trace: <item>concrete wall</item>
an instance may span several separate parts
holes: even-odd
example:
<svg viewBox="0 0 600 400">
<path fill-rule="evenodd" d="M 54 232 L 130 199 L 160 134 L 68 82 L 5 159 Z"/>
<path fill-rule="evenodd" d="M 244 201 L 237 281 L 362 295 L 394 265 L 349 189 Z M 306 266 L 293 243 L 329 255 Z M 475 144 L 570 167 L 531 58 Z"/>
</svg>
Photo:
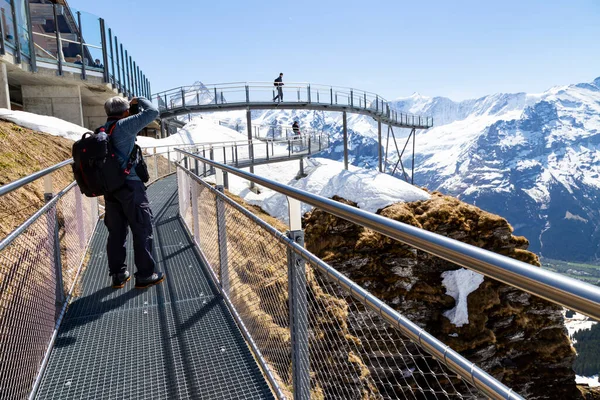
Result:
<svg viewBox="0 0 600 400">
<path fill-rule="evenodd" d="M 42 115 L 53 116 L 73 123 L 82 126 L 84 126 L 80 86 L 53 86 L 31 85 L 23 85 L 22 90 L 24 111 Z"/>
<path fill-rule="evenodd" d="M 107 117 L 103 106 L 93 105 L 83 105 L 83 116 L 84 124 L 83 126 L 92 131 L 106 123 Z"/>
</svg>

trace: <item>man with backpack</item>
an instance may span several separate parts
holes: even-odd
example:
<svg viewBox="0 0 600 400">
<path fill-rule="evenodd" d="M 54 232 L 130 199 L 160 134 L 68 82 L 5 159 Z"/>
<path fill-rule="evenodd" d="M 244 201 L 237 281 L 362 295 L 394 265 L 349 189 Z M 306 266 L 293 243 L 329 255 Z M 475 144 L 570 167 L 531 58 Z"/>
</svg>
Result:
<svg viewBox="0 0 600 400">
<path fill-rule="evenodd" d="M 110 141 L 121 165 L 127 174 L 124 186 L 110 193 L 105 194 L 105 215 L 104 222 L 109 232 L 107 244 L 107 251 L 110 274 L 113 288 L 122 288 L 130 278 L 125 262 L 126 256 L 126 242 L 129 226 L 133 234 L 134 254 L 135 264 L 137 268 L 135 287 L 141 289 L 160 283 L 165 279 L 164 274 L 155 270 L 156 265 L 152 255 L 153 232 L 152 225 L 153 214 L 150 208 L 145 186 L 136 172 L 136 168 L 131 168 L 130 155 L 134 149 L 137 134 L 160 114 L 151 102 L 143 97 L 135 98 L 130 103 L 127 99 L 120 97 L 113 97 L 105 102 L 105 111 L 108 117 L 104 130 L 110 135 Z M 132 115 L 130 108 L 136 113 Z"/>
<path fill-rule="evenodd" d="M 283 92 L 282 87 L 284 84 L 282 81 L 283 73 L 280 73 L 279 77 L 274 80 L 274 86 L 276 87 L 278 94 L 274 97 L 273 101 L 279 100 L 279 102 L 283 101 Z"/>
</svg>

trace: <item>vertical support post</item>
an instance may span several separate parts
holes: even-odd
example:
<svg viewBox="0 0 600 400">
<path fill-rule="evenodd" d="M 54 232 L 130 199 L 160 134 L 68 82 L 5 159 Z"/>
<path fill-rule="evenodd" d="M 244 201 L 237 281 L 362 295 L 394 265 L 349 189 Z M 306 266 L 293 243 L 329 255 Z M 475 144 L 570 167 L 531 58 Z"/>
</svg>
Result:
<svg viewBox="0 0 600 400">
<path fill-rule="evenodd" d="M 191 202 L 192 206 L 192 213 L 193 235 L 194 239 L 197 245 L 200 245 L 200 229 L 199 225 L 198 204 L 198 194 L 199 196 L 198 190 L 199 184 L 195 180 L 191 180 L 192 187 L 191 190 L 191 194 L 192 198 Z"/>
<path fill-rule="evenodd" d="M 311 92 L 310 83 L 307 88 L 307 95 L 308 103 L 311 103 Z"/>
<path fill-rule="evenodd" d="M 21 49 L 19 37 L 19 30 L 16 13 L 15 6 L 15 0 L 10 0 L 11 9 L 11 13 L 13 21 L 14 38 L 15 46 L 15 63 L 19 64 L 22 62 Z"/>
<path fill-rule="evenodd" d="M 215 104 L 218 104 L 218 98 L 217 89 L 215 86 L 214 90 L 214 94 Z"/>
<path fill-rule="evenodd" d="M 266 148 L 266 160 L 269 161 L 269 143 L 267 142 L 265 142 Z"/>
<path fill-rule="evenodd" d="M 249 87 L 248 85 L 245 85 L 246 98 L 246 102 L 248 103 L 250 102 Z"/>
<path fill-rule="evenodd" d="M 344 151 L 344 167 L 347 171 L 348 169 L 348 142 L 347 121 L 347 114 L 345 110 L 343 113 L 343 131 Z"/>
<path fill-rule="evenodd" d="M 416 130 L 414 127 L 412 132 L 413 136 L 413 143 L 412 162 L 411 183 L 412 184 L 414 185 L 414 177 L 415 159 L 415 148 L 416 134 Z"/>
<path fill-rule="evenodd" d="M 366 110 L 367 106 L 367 95 L 365 91 L 364 96 L 364 107 Z"/>
<path fill-rule="evenodd" d="M 222 290 L 227 295 L 229 295 L 229 283 L 228 260 L 227 248 L 226 225 L 225 205 L 223 200 L 220 196 L 216 196 L 217 229 L 218 229 L 219 261 L 220 261 L 219 276 Z M 222 169 L 216 169 L 216 189 L 223 194 L 224 191 L 224 177 Z"/>
<path fill-rule="evenodd" d="M 110 78 L 110 74 L 112 71 L 112 79 L 111 81 L 113 89 L 117 86 L 115 80 L 116 80 L 115 71 L 115 65 L 114 50 L 113 46 L 112 31 L 110 27 L 108 30 L 108 36 L 110 44 L 110 51 L 111 65 L 111 69 L 109 72 L 109 80 Z"/>
<path fill-rule="evenodd" d="M 121 66 L 122 62 L 120 62 L 119 55 L 119 45 L 117 36 L 115 36 L 114 39 L 115 46 L 116 60 L 117 77 L 118 79 L 117 84 L 119 93 L 124 93 L 123 85 L 123 81 L 121 76 L 122 74 L 122 68 Z"/>
<path fill-rule="evenodd" d="M 78 36 L 80 47 L 80 51 L 82 59 L 81 72 L 81 78 L 82 80 L 86 80 L 86 73 L 85 62 L 86 58 L 85 53 L 85 48 L 83 40 L 82 30 L 81 17 L 81 12 L 77 11 L 78 25 Z"/>
<path fill-rule="evenodd" d="M 204 161 L 203 166 L 203 177 L 206 177 L 207 171 L 206 163 Z M 202 157 L 205 158 L 206 158 L 206 151 L 204 146 L 203 145 L 202 153 Z"/>
<path fill-rule="evenodd" d="M 332 106 L 333 104 L 333 90 L 334 89 L 330 88 L 330 100 Z"/>
<path fill-rule="evenodd" d="M 170 147 L 167 147 L 167 157 L 168 171 L 169 175 L 171 173 L 171 169 L 170 152 Z"/>
<path fill-rule="evenodd" d="M 101 37 L 102 49 L 103 63 L 104 69 L 103 74 L 104 72 L 104 83 L 110 83 L 110 77 L 108 65 L 108 50 L 106 38 L 106 32 L 104 19 L 101 18 L 99 19 L 100 23 Z"/>
<path fill-rule="evenodd" d="M 376 112 L 380 111 L 379 110 L 379 102 L 378 95 L 376 95 Z"/>
<path fill-rule="evenodd" d="M 209 156 L 210 160 L 214 161 L 214 149 L 212 145 L 211 144 L 209 151 Z M 210 172 L 209 172 L 211 175 L 215 173 L 215 170 L 213 166 L 211 164 L 210 168 Z"/>
<path fill-rule="evenodd" d="M 288 267 L 288 285 L 289 291 L 288 300 L 290 323 L 293 391 L 295 400 L 310 400 L 310 372 L 308 338 L 308 303 L 305 262 L 301 257 L 288 247 L 287 251 Z M 287 233 L 288 237 L 300 246 L 304 246 L 304 233 L 301 227 L 301 209 L 299 201 L 288 196 L 290 229 Z"/>
<path fill-rule="evenodd" d="M 5 20 L 4 15 L 5 15 L 5 11 L 3 8 L 1 11 L 2 15 L 0 17 L 0 55 L 5 55 L 6 53 L 6 46 L 5 41 L 6 33 L 6 29 L 3 21 Z"/>
<path fill-rule="evenodd" d="M 247 134 L 249 150 L 249 156 L 251 160 L 254 160 L 254 155 L 252 143 L 252 127 L 251 112 L 248 108 L 246 112 L 247 126 Z M 254 166 L 251 162 L 250 169 L 250 173 L 254 173 Z M 254 190 L 255 184 L 251 180 L 250 184 L 250 188 Z M 246 85 L 247 102 L 249 98 L 248 86 Z"/>
<path fill-rule="evenodd" d="M 350 106 L 353 107 L 354 105 L 353 93 L 353 89 L 351 89 L 350 92 Z"/>
<path fill-rule="evenodd" d="M 124 94 L 128 97 L 130 92 L 129 88 L 128 75 L 127 59 L 125 58 L 124 51 L 122 43 L 120 43 L 121 58 L 121 62 L 123 70 L 123 85 L 125 89 L 123 93 Z M 166 95 L 165 97 L 165 103 L 166 101 Z"/>
<path fill-rule="evenodd" d="M 30 61 L 30 65 L 32 72 L 37 72 L 37 63 L 35 51 L 35 45 L 33 37 L 33 31 L 31 18 L 30 1 L 24 1 L 27 22 L 27 26 L 28 32 L 30 36 L 29 45 L 30 57 L 29 55 Z"/>
<path fill-rule="evenodd" d="M 79 241 L 79 247 L 83 249 L 86 245 L 85 236 L 85 231 L 83 215 L 83 209 L 82 194 L 79 187 L 73 188 L 75 195 L 76 221 L 77 219 L 77 230 Z"/>
<path fill-rule="evenodd" d="M 53 245 L 54 261 L 54 269 L 56 284 L 55 289 L 56 303 L 61 304 L 65 301 L 62 273 L 62 265 L 60 249 L 59 232 L 57 209 L 57 205 L 54 205 L 48 212 L 47 226 L 48 230 L 48 237 Z M 46 203 L 50 202 L 54 197 L 53 190 L 53 179 L 51 175 L 46 175 L 44 178 L 44 198 Z"/>
<path fill-rule="evenodd" d="M 157 149 L 155 146 L 153 150 L 154 158 L 154 167 L 156 179 L 160 178 L 159 177 L 158 172 L 158 160 Z"/>
<path fill-rule="evenodd" d="M 194 161 L 194 172 L 197 176 L 199 173 L 199 160 L 195 158 Z M 196 152 L 194 153 L 197 153 L 197 149 L 196 147 Z"/>
<path fill-rule="evenodd" d="M 186 107 L 185 100 L 185 92 L 183 86 L 181 89 L 182 108 L 185 108 Z"/>
<path fill-rule="evenodd" d="M 302 177 L 304 176 L 304 167 L 303 158 L 300 158 L 299 163 L 299 176 Z"/>
<path fill-rule="evenodd" d="M 382 151 L 383 151 L 382 136 L 382 128 L 381 119 L 377 119 L 378 129 L 378 166 L 379 172 L 383 172 Z"/>
</svg>

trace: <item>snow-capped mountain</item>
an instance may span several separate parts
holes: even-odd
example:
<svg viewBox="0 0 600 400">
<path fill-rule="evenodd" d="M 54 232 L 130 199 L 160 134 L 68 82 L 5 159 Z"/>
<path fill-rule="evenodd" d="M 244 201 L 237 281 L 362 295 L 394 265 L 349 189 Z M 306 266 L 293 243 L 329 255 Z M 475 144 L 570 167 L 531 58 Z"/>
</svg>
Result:
<svg viewBox="0 0 600 400">
<path fill-rule="evenodd" d="M 401 111 L 434 117 L 435 128 L 418 133 L 416 141 L 415 184 L 455 196 L 489 211 L 506 217 L 515 229 L 515 234 L 526 236 L 531 242 L 530 250 L 549 258 L 586 261 L 597 259 L 600 255 L 600 211 L 598 206 L 600 195 L 600 77 L 592 82 L 552 88 L 541 94 L 496 94 L 473 100 L 457 102 L 441 97 L 428 98 L 417 94 L 394 101 L 393 105 Z M 253 112 L 253 123 L 272 124 L 289 124 L 297 118 L 302 126 L 330 132 L 332 144 L 324 156 L 338 160 L 343 158 L 341 113 L 279 110 Z M 349 114 L 350 163 L 371 169 L 377 167 L 377 127 L 370 117 Z M 246 116 L 229 113 L 229 118 L 243 123 Z M 396 135 L 406 136 L 408 132 L 395 129 Z M 390 144 L 393 160 L 394 146 Z"/>
</svg>

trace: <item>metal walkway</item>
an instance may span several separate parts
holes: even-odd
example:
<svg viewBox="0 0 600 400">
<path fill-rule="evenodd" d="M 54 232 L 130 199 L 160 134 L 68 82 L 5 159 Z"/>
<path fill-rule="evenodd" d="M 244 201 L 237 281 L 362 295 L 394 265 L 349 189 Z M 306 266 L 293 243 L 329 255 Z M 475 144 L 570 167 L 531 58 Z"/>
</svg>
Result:
<svg viewBox="0 0 600 400">
<path fill-rule="evenodd" d="M 174 174 L 151 185 L 148 192 L 155 218 L 155 254 L 159 270 L 165 271 L 167 279 L 164 283 L 146 290 L 135 290 L 132 279 L 124 289 L 110 289 L 105 248 L 107 231 L 103 224 L 98 224 L 90 249 L 91 257 L 83 277 L 80 296 L 70 305 L 37 394 L 38 399 L 273 399 L 272 393 L 217 289 L 212 283 L 178 215 L 177 181 Z M 128 263 L 130 272 L 135 272 L 131 239 L 128 244 Z"/>
<path fill-rule="evenodd" d="M 415 129 L 427 129 L 433 126 L 433 118 L 403 113 L 390 107 L 390 103 L 377 94 L 357 89 L 305 83 L 285 83 L 282 88 L 286 100 L 277 103 L 272 100 L 278 94 L 272 82 L 238 82 L 209 85 L 180 87 L 155 94 L 151 97 L 158 104 L 161 119 L 167 119 L 195 112 L 210 112 L 236 110 L 292 109 L 319 110 L 325 111 L 348 112 L 370 116 L 383 123 L 395 127 Z"/>
</svg>

